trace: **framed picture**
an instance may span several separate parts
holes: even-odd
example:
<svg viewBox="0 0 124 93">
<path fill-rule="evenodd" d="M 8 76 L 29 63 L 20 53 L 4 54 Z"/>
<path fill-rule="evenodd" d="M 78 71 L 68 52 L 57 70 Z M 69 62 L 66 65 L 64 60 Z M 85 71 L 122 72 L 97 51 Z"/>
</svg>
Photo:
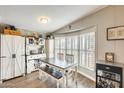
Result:
<svg viewBox="0 0 124 93">
<path fill-rule="evenodd" d="M 105 55 L 105 60 L 108 62 L 114 62 L 114 53 L 108 52 L 106 52 Z"/>
<path fill-rule="evenodd" d="M 117 26 L 119 27 L 115 27 L 107 28 L 107 40 L 124 40 L 124 26 Z"/>
</svg>

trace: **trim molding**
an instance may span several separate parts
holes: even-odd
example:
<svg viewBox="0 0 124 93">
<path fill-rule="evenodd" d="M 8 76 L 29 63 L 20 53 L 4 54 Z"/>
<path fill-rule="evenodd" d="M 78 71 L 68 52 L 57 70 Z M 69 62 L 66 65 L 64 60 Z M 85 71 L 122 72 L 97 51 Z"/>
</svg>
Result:
<svg viewBox="0 0 124 93">
<path fill-rule="evenodd" d="M 86 74 L 81 71 L 78 70 L 78 72 L 91 80 L 95 82 L 96 82 L 95 78 L 92 77 Z"/>
</svg>

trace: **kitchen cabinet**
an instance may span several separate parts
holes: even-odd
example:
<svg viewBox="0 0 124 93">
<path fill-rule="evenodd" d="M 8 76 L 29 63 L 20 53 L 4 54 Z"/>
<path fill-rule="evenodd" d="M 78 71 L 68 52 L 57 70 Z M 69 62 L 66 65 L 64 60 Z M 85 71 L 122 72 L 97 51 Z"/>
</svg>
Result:
<svg viewBox="0 0 124 93">
<path fill-rule="evenodd" d="M 20 36 L 8 35 L 1 34 L 0 36 L 1 40 L 0 41 L 1 41 L 0 54 L 0 80 L 1 82 L 5 80 L 13 78 L 18 76 L 26 74 L 25 73 L 25 37 Z"/>
<path fill-rule="evenodd" d="M 36 70 L 35 66 L 34 65 L 35 61 L 33 60 L 31 60 L 27 62 L 27 73 L 30 73 Z"/>
<path fill-rule="evenodd" d="M 27 74 L 32 72 L 38 70 L 38 66 L 40 66 L 40 60 L 46 58 L 45 49 L 45 40 L 42 38 L 36 38 L 32 36 L 33 37 L 29 36 L 31 37 L 26 37 L 26 61 L 27 59 L 26 64 L 26 72 Z"/>
<path fill-rule="evenodd" d="M 38 70 L 37 64 L 39 66 L 40 66 L 40 62 L 42 62 L 39 60 L 44 59 L 46 58 L 46 54 L 36 54 L 34 55 L 28 55 L 27 58 L 27 73 L 30 73 L 34 71 Z"/>
</svg>

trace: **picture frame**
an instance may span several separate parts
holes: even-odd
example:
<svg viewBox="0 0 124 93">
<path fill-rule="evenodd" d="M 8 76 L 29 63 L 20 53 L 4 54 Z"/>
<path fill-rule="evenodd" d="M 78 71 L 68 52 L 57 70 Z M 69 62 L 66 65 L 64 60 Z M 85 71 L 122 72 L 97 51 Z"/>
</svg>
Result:
<svg viewBox="0 0 124 93">
<path fill-rule="evenodd" d="M 105 60 L 108 62 L 114 62 L 114 53 L 110 52 L 106 52 L 105 55 Z"/>
<path fill-rule="evenodd" d="M 124 40 L 124 26 L 116 26 L 118 27 L 113 27 L 107 28 L 107 40 Z"/>
</svg>

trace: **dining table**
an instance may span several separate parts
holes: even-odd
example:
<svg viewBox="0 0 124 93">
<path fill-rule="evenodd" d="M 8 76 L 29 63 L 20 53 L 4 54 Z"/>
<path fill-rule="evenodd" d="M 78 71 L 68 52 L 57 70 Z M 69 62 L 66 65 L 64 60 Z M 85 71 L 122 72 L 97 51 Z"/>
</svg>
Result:
<svg viewBox="0 0 124 93">
<path fill-rule="evenodd" d="M 41 64 L 45 64 L 54 68 L 60 69 L 58 70 L 62 73 L 63 83 L 63 87 L 65 88 L 69 87 L 68 84 L 69 83 L 68 80 L 70 78 L 68 78 L 70 70 L 71 71 L 75 72 L 74 73 L 74 80 L 73 80 L 76 85 L 77 83 L 77 76 L 78 62 L 74 61 L 69 61 L 65 59 L 51 58 L 47 58 L 45 59 L 41 59 Z M 43 77 L 42 76 L 42 72 L 41 74 L 42 70 L 43 69 L 39 68 L 39 78 Z"/>
</svg>

